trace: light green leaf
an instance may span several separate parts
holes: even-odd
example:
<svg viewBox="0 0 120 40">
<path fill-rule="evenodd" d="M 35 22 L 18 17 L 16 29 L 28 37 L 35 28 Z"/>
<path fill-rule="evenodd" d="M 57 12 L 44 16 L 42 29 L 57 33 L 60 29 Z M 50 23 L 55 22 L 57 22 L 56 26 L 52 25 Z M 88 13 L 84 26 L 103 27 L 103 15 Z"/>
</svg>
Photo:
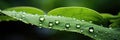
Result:
<svg viewBox="0 0 120 40">
<path fill-rule="evenodd" d="M 23 12 L 34 14 L 44 15 L 44 12 L 41 10 L 37 8 L 33 7 L 22 6 L 20 7 L 14 7 L 6 9 L 4 10 L 8 11 L 12 11 Z"/>
<path fill-rule="evenodd" d="M 90 22 L 88 21 L 92 22 L 91 21 L 96 24 L 102 25 L 103 21 L 103 19 L 101 15 L 99 15 L 99 13 L 91 9 L 83 7 L 60 7 L 62 8 L 57 8 L 49 12 L 48 11 L 48 15 L 61 16 L 70 17 L 75 18 L 81 20 Z"/>
</svg>

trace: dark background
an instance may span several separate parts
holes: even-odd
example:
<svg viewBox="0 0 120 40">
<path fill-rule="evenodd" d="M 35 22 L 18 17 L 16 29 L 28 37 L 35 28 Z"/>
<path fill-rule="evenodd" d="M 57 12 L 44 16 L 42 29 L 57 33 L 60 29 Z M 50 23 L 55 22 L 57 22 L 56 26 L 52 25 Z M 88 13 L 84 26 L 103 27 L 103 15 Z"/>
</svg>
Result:
<svg viewBox="0 0 120 40">
<path fill-rule="evenodd" d="M 87 7 L 97 11 L 101 13 L 106 13 L 117 14 L 120 10 L 120 0 L 0 0 L 0 9 L 3 9 L 11 7 L 22 6 L 30 6 L 38 8 L 44 10 L 46 12 L 47 12 L 55 8 L 61 7 L 72 6 L 78 6 Z"/>
</svg>

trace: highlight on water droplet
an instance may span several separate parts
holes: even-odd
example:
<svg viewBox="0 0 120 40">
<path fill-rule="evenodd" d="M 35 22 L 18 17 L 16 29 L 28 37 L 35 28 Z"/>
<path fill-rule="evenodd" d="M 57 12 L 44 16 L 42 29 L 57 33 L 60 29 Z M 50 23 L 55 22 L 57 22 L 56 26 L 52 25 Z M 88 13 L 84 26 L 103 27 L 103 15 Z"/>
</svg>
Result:
<svg viewBox="0 0 120 40">
<path fill-rule="evenodd" d="M 90 27 L 88 31 L 91 33 L 94 32 L 94 28 L 92 27 Z"/>
<path fill-rule="evenodd" d="M 46 19 L 42 17 L 41 17 L 39 18 L 40 22 L 42 22 Z"/>
<path fill-rule="evenodd" d="M 91 23 L 92 23 L 92 21 L 88 21 Z"/>
<path fill-rule="evenodd" d="M 70 23 L 66 23 L 65 26 L 65 28 L 69 29 L 70 27 Z"/>
<path fill-rule="evenodd" d="M 86 20 L 81 20 L 83 22 Z"/>
<path fill-rule="evenodd" d="M 84 32 L 82 31 L 84 30 L 80 30 L 80 33 Z"/>
<path fill-rule="evenodd" d="M 79 29 L 80 28 L 80 24 L 76 24 L 76 28 Z"/>
<path fill-rule="evenodd" d="M 55 23 L 56 25 L 60 24 L 60 21 L 56 20 L 55 19 Z"/>
<path fill-rule="evenodd" d="M 42 26 L 41 22 L 39 25 L 40 26 Z"/>
<path fill-rule="evenodd" d="M 53 24 L 54 26 L 53 22 L 49 22 L 48 27 L 51 28 L 52 28 Z"/>
</svg>

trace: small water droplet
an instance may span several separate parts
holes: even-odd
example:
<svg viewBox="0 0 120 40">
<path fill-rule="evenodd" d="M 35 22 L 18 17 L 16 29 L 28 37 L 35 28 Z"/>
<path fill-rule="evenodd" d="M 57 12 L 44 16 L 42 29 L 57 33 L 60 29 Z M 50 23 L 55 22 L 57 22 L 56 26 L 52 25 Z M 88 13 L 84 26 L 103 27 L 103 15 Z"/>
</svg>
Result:
<svg viewBox="0 0 120 40">
<path fill-rule="evenodd" d="M 94 35 L 94 37 L 97 37 L 97 35 Z"/>
<path fill-rule="evenodd" d="M 76 24 L 76 28 L 79 29 L 80 28 L 80 24 Z"/>
<path fill-rule="evenodd" d="M 38 16 L 38 14 L 35 14 L 35 16 Z"/>
<path fill-rule="evenodd" d="M 81 20 L 83 22 L 86 20 Z"/>
<path fill-rule="evenodd" d="M 39 25 L 40 26 L 42 26 L 41 22 Z"/>
<path fill-rule="evenodd" d="M 2 11 L 0 8 L 0 13 Z"/>
<path fill-rule="evenodd" d="M 26 15 L 22 15 L 22 18 L 26 17 L 24 16 Z"/>
<path fill-rule="evenodd" d="M 50 27 L 48 28 L 52 28 L 53 24 L 54 26 L 53 22 L 49 22 L 48 26 Z"/>
<path fill-rule="evenodd" d="M 80 30 L 80 33 L 84 32 L 82 31 L 84 30 Z"/>
<path fill-rule="evenodd" d="M 70 27 L 70 23 L 66 23 L 65 26 L 68 30 Z"/>
<path fill-rule="evenodd" d="M 41 17 L 39 18 L 40 22 L 42 22 L 46 19 L 42 17 Z"/>
<path fill-rule="evenodd" d="M 91 23 L 92 23 L 92 21 L 88 21 Z"/>
<path fill-rule="evenodd" d="M 94 28 L 92 27 L 90 27 L 89 30 L 89 32 L 92 32 L 90 33 L 94 32 Z"/>
<path fill-rule="evenodd" d="M 43 27 L 38 27 L 41 28 Z"/>
<path fill-rule="evenodd" d="M 109 27 L 109 29 L 112 29 L 112 27 Z"/>
<path fill-rule="evenodd" d="M 76 18 L 73 18 L 73 20 L 76 20 Z"/>
<path fill-rule="evenodd" d="M 46 16 L 48 15 L 43 15 Z"/>
<path fill-rule="evenodd" d="M 57 20 L 55 20 L 55 24 L 58 25 L 60 22 Z"/>
</svg>

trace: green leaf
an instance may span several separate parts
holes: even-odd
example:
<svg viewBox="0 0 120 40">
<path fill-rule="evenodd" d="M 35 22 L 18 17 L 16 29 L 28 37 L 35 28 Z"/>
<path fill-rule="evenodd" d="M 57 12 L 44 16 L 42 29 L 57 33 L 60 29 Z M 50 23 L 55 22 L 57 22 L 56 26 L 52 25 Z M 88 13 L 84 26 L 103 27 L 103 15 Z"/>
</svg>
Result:
<svg viewBox="0 0 120 40">
<path fill-rule="evenodd" d="M 109 20 L 114 17 L 116 17 L 108 13 L 101 13 L 100 15 L 104 18 Z"/>
<path fill-rule="evenodd" d="M 81 20 L 83 20 L 84 22 L 84 20 L 89 22 L 90 21 L 91 21 L 96 24 L 102 25 L 103 21 L 103 19 L 101 15 L 99 15 L 99 13 L 91 9 L 83 7 L 60 7 L 62 8 L 57 8 L 49 12 L 48 11 L 48 15 L 61 16 L 70 17 L 75 18 Z"/>
<path fill-rule="evenodd" d="M 115 18 L 116 17 L 108 13 L 102 13 L 100 14 L 104 19 L 104 23 L 106 27 L 110 27 L 109 26 L 111 22 L 109 21 Z"/>
<path fill-rule="evenodd" d="M 87 36 L 96 40 L 120 40 L 120 32 L 115 30 L 116 29 L 111 29 L 99 26 L 91 23 L 79 20 L 68 17 L 63 17 L 55 16 L 41 15 L 35 15 L 28 13 L 15 12 L 9 11 L 3 11 L 1 12 L 9 16 L 24 22 L 28 24 L 32 24 L 37 26 L 41 28 L 41 27 L 53 29 L 61 31 L 65 31 L 74 32 L 86 35 Z"/>
<path fill-rule="evenodd" d="M 16 20 L 8 16 L 6 16 L 0 15 L 0 22 L 3 21 L 16 21 Z"/>
<path fill-rule="evenodd" d="M 20 7 L 14 7 L 6 9 L 4 10 L 8 11 L 12 11 L 23 12 L 34 14 L 44 15 L 44 12 L 41 10 L 37 8 L 33 7 L 22 6 Z"/>
<path fill-rule="evenodd" d="M 119 15 L 111 16 L 111 18 L 109 18 L 110 22 L 111 22 L 110 27 L 113 28 L 120 28 L 120 13 L 117 14 Z"/>
<path fill-rule="evenodd" d="M 7 10 L 11 11 L 15 12 L 15 11 L 23 13 L 22 12 L 30 13 L 33 14 L 44 15 L 44 12 L 41 10 L 33 7 L 29 7 L 25 6 L 24 7 L 22 6 L 20 7 L 15 7 L 6 9 L 3 11 L 9 11 Z M 8 16 L 2 15 L 0 15 L 0 20 L 3 21 L 8 21 L 12 20 L 13 21 L 18 21 L 16 20 L 15 19 Z"/>
</svg>

